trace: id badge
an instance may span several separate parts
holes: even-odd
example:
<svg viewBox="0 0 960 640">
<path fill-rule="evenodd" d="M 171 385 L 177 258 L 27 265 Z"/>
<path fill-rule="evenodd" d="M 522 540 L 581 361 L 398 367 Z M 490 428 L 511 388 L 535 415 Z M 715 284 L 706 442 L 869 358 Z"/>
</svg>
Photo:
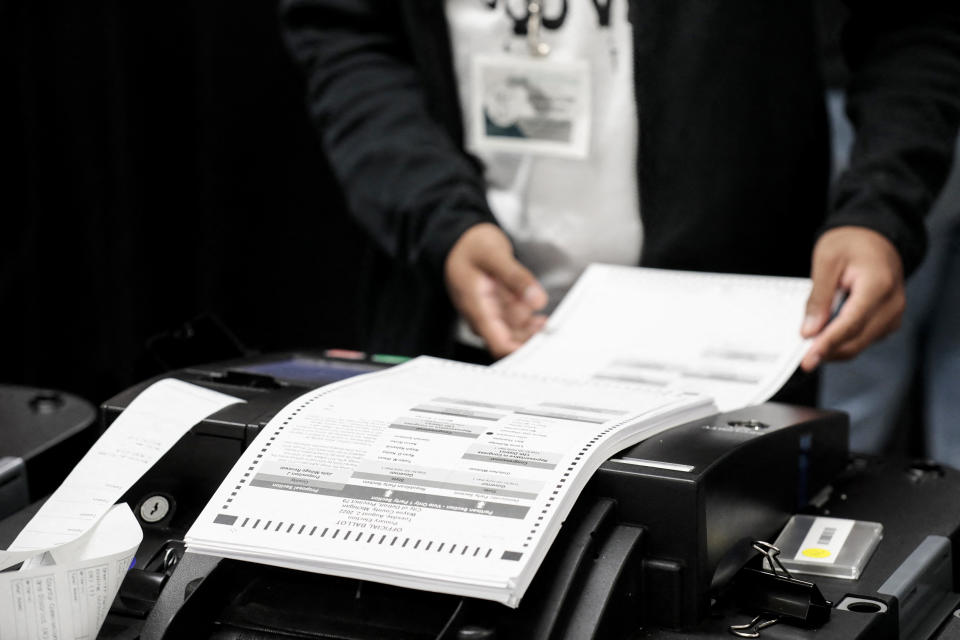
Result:
<svg viewBox="0 0 960 640">
<path fill-rule="evenodd" d="M 470 137 L 472 148 L 480 152 L 503 152 L 573 158 L 586 158 L 589 151 L 591 117 L 589 65 L 584 61 L 556 61 L 548 59 L 501 56 L 476 56 L 473 61 Z"/>
</svg>

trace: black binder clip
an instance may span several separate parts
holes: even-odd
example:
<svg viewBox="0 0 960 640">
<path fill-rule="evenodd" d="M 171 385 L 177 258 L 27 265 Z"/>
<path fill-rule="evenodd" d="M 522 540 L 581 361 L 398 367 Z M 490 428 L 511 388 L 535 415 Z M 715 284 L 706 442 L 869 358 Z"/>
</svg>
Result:
<svg viewBox="0 0 960 640">
<path fill-rule="evenodd" d="M 731 625 L 728 630 L 739 638 L 759 638 L 761 630 L 781 622 L 807 628 L 815 628 L 821 626 L 829 619 L 832 603 L 826 600 L 815 584 L 794 578 L 779 560 L 780 549 L 766 542 L 757 541 L 752 546 L 764 556 L 760 569 L 749 567 L 742 569 L 735 579 L 734 588 L 739 606 L 746 610 L 759 612 L 748 624 Z M 769 566 L 769 570 L 762 568 L 764 563 Z"/>
</svg>

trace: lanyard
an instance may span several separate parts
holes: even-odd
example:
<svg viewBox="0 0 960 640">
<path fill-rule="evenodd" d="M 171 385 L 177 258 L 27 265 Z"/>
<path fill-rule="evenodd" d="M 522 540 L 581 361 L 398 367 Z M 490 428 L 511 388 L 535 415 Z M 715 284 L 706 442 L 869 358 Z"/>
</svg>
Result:
<svg viewBox="0 0 960 640">
<path fill-rule="evenodd" d="M 531 55 L 535 57 L 546 57 L 550 52 L 550 45 L 540 39 L 542 20 L 542 7 L 539 0 L 528 0 L 527 7 L 527 44 Z"/>
</svg>

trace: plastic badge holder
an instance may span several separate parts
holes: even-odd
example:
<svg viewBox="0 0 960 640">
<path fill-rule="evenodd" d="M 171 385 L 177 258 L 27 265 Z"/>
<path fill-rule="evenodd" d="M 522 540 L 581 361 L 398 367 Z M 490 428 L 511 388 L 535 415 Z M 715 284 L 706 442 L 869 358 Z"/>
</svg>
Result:
<svg viewBox="0 0 960 640">
<path fill-rule="evenodd" d="M 791 572 L 853 580 L 858 578 L 882 538 L 883 528 L 881 523 L 805 515 L 794 515 L 789 521 L 774 544 L 781 552 L 779 557 L 784 567 Z"/>
</svg>

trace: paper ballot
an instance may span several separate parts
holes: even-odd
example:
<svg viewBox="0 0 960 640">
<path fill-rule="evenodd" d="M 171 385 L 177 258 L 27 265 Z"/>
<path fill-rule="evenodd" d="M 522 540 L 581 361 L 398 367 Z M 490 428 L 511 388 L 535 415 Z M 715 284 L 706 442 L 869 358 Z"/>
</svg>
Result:
<svg viewBox="0 0 960 640">
<path fill-rule="evenodd" d="M 721 411 L 732 410 L 768 400 L 795 371 L 811 342 L 800 337 L 800 329 L 812 283 L 809 279 L 674 271 L 594 264 L 588 268 L 553 314 L 544 329 L 519 350 L 495 365 L 499 369 L 632 383 L 642 387 L 691 391 L 712 397 Z"/>
<path fill-rule="evenodd" d="M 143 534 L 128 506 L 114 504 L 195 423 L 219 409 L 242 400 L 170 378 L 155 383 L 142 392 L 110 426 L 16 538 L 8 550 L 0 552 L 0 571 L 23 562 L 20 570 L 0 573 L 0 639 L 62 638 L 67 639 L 95 638 Z"/>
<path fill-rule="evenodd" d="M 277 414 L 250 445 L 185 537 L 190 551 L 487 599 L 516 606 L 579 492 L 601 462 L 614 453 L 665 428 L 715 412 L 708 398 L 690 393 L 600 381 L 577 382 L 429 358 L 420 358 L 386 371 L 360 376 L 309 392 Z"/>
</svg>

